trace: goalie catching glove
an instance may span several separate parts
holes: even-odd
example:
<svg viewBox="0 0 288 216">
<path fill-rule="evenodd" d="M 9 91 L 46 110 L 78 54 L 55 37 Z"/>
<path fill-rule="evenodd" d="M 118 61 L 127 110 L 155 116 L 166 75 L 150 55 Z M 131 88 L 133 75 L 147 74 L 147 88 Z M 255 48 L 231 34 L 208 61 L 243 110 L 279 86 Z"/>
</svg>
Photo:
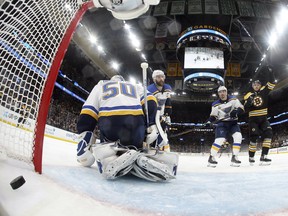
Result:
<svg viewBox="0 0 288 216">
<path fill-rule="evenodd" d="M 94 136 L 93 132 L 89 131 L 84 131 L 86 132 L 82 132 L 79 137 L 80 137 L 81 141 L 78 143 L 77 150 L 77 160 L 82 166 L 89 167 L 93 165 L 95 161 L 95 159 L 92 153 L 92 144 L 94 144 L 96 140 L 96 139 Z"/>
</svg>

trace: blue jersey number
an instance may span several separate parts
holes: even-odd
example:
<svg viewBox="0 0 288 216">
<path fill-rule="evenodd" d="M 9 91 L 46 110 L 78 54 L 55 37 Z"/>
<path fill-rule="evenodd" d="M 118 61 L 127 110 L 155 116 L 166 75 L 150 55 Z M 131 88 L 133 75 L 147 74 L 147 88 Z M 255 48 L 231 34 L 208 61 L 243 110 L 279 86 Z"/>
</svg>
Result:
<svg viewBox="0 0 288 216">
<path fill-rule="evenodd" d="M 118 85 L 116 86 L 114 85 L 118 83 L 116 82 L 110 82 L 104 85 L 103 86 L 103 91 L 104 97 L 103 95 L 103 100 L 106 100 L 113 97 L 117 96 L 119 93 L 124 95 L 130 97 L 136 98 L 136 90 L 134 85 L 126 83 L 120 83 L 120 92 Z"/>
</svg>

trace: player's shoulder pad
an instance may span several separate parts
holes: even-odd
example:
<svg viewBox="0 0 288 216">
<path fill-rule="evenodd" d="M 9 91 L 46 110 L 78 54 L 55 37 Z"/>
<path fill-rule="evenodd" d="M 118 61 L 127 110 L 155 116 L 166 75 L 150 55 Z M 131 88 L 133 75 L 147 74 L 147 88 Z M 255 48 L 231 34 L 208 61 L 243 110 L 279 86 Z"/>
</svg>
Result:
<svg viewBox="0 0 288 216">
<path fill-rule="evenodd" d="M 95 86 L 99 85 L 97 86 L 99 86 L 103 85 L 111 80 L 100 80 Z"/>
<path fill-rule="evenodd" d="M 164 91 L 172 91 L 172 87 L 168 84 L 165 83 L 163 87 L 164 89 Z"/>
<path fill-rule="evenodd" d="M 219 100 L 215 101 L 212 103 L 212 107 L 213 105 L 214 107 L 222 103 L 220 103 L 220 100 Z"/>
<path fill-rule="evenodd" d="M 233 95 L 228 95 L 228 101 L 235 100 L 237 99 L 237 97 Z"/>
<path fill-rule="evenodd" d="M 159 91 L 154 83 L 150 85 L 147 87 L 147 90 L 153 94 L 154 93 L 158 91 Z"/>
<path fill-rule="evenodd" d="M 260 90 L 261 91 L 266 88 L 267 84 L 266 85 L 261 87 Z"/>
<path fill-rule="evenodd" d="M 253 93 L 252 92 L 248 92 L 244 97 L 244 100 L 247 100 Z"/>
</svg>

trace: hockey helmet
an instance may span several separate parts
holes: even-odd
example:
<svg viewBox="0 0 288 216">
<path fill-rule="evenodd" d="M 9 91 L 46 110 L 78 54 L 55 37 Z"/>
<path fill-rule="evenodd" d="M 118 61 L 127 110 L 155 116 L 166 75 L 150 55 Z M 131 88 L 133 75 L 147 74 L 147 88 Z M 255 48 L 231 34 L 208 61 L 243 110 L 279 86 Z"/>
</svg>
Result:
<svg viewBox="0 0 288 216">
<path fill-rule="evenodd" d="M 225 86 L 221 86 L 219 87 L 217 92 L 223 91 L 227 91 L 227 88 Z"/>
<path fill-rule="evenodd" d="M 164 80 L 165 79 L 165 75 L 163 71 L 161 70 L 154 70 L 152 74 L 153 81 L 154 80 L 155 80 L 157 76 L 164 76 Z"/>
<path fill-rule="evenodd" d="M 115 75 L 109 80 L 114 81 L 125 81 L 125 79 L 120 75 Z"/>
<path fill-rule="evenodd" d="M 253 84 L 257 84 L 255 83 L 262 85 L 261 81 L 258 79 L 256 80 L 255 80 L 251 83 Z"/>
</svg>

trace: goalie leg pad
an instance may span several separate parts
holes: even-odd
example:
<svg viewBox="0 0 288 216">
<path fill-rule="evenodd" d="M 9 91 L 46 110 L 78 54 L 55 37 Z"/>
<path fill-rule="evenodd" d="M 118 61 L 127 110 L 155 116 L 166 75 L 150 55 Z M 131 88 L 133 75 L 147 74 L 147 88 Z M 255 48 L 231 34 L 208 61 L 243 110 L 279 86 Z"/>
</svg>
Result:
<svg viewBox="0 0 288 216">
<path fill-rule="evenodd" d="M 105 164 L 106 161 L 102 161 L 104 162 L 103 167 L 103 176 L 107 179 L 114 179 L 125 175 L 129 172 L 130 172 L 133 167 L 133 164 L 136 160 L 140 153 L 141 152 L 139 152 L 135 150 L 128 150 L 128 151 L 124 153 L 115 159 Z"/>
<path fill-rule="evenodd" d="M 172 165 L 171 163 L 167 164 L 164 163 L 148 157 L 149 156 L 142 155 L 140 156 L 139 156 L 135 164 L 136 168 L 134 166 L 134 172 L 130 172 L 133 174 L 141 178 L 152 181 L 168 181 L 172 179 L 175 179 L 176 173 L 177 165 Z M 139 168 L 143 170 L 140 172 Z"/>
<path fill-rule="evenodd" d="M 116 144 L 114 143 L 110 144 L 99 145 L 94 148 L 94 154 L 97 161 L 98 168 L 100 173 L 102 174 L 104 178 L 109 179 L 114 179 L 127 174 L 133 167 L 133 164 L 137 158 L 140 153 L 141 152 L 139 152 L 135 150 L 131 150 L 122 148 L 118 148 Z M 121 156 L 118 156 L 120 152 Z"/>
<path fill-rule="evenodd" d="M 146 155 L 146 156 L 155 160 L 162 163 L 166 164 L 170 166 L 177 167 L 178 165 L 179 158 L 178 154 L 177 154 L 170 152 L 160 151 L 160 152 L 153 154 Z M 150 150 L 152 151 L 148 153 L 152 153 L 153 150 Z M 176 173 L 175 174 L 176 176 Z"/>
<path fill-rule="evenodd" d="M 151 173 L 144 169 L 140 167 L 135 163 L 133 165 L 133 169 L 129 172 L 132 174 L 142 179 L 143 179 L 154 182 L 159 182 L 163 181 L 163 178 L 160 177 L 155 174 Z"/>
<path fill-rule="evenodd" d="M 117 151 L 117 145 L 113 142 L 114 143 L 97 144 L 96 147 L 93 148 L 93 152 L 95 157 L 97 161 L 99 160 L 101 161 L 106 158 L 110 157 L 114 155 L 116 155 Z"/>
</svg>

